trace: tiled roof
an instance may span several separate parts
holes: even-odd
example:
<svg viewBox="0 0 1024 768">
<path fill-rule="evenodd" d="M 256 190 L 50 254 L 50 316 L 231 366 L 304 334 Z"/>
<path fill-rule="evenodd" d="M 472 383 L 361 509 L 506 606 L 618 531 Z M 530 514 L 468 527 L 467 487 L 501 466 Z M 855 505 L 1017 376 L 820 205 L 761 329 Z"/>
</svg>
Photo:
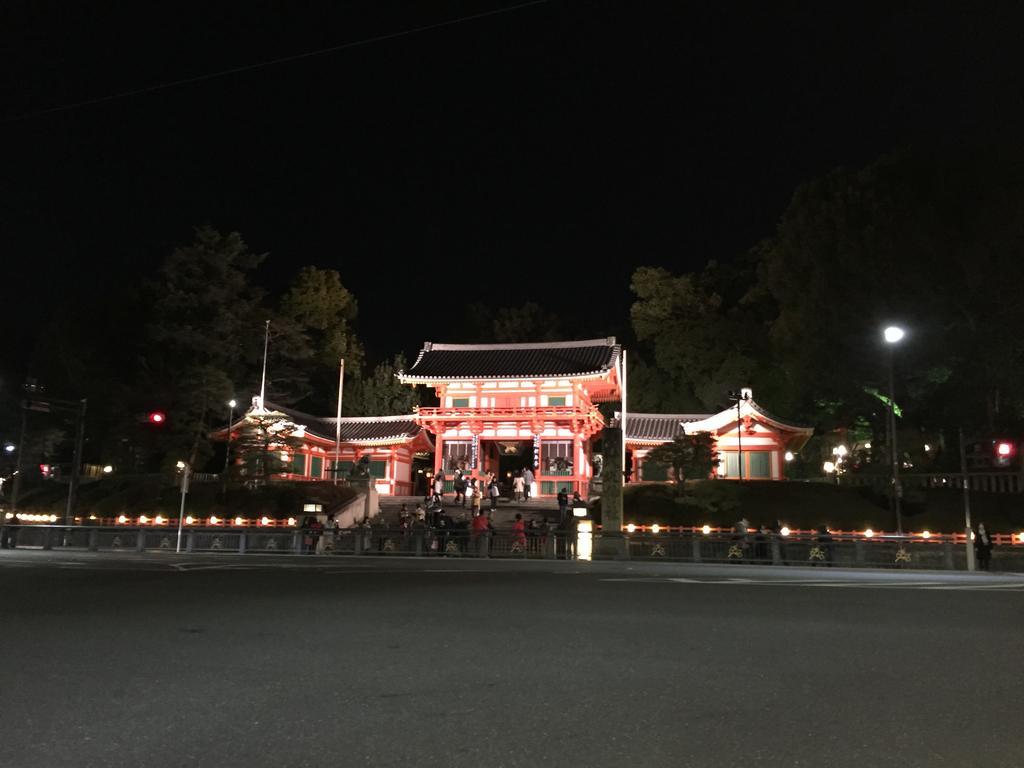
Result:
<svg viewBox="0 0 1024 768">
<path fill-rule="evenodd" d="M 341 422 L 341 442 L 391 442 L 414 438 L 422 429 L 415 421 L 412 415 L 394 415 L 392 416 L 357 417 L 342 417 Z M 307 433 L 326 439 L 335 440 L 337 419 L 333 417 L 319 417 L 267 402 L 268 410 L 282 412 L 296 423 L 305 426 Z"/>
<path fill-rule="evenodd" d="M 585 341 L 520 344 L 470 345 L 442 344 L 427 342 L 409 371 L 398 374 L 402 380 L 434 380 L 543 377 L 556 376 L 570 377 L 602 374 L 614 367 L 622 350 L 613 337 Z"/>
<path fill-rule="evenodd" d="M 669 441 L 683 434 L 682 422 L 695 422 L 708 418 L 710 414 L 660 414 L 628 413 L 626 420 L 626 439 L 638 441 Z"/>
</svg>

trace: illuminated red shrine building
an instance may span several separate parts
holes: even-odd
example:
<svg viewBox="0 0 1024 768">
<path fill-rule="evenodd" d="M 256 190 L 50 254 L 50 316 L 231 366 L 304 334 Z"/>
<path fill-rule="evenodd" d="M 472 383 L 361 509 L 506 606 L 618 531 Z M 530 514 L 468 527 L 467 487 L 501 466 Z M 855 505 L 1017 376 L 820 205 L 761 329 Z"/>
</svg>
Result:
<svg viewBox="0 0 1024 768">
<path fill-rule="evenodd" d="M 417 408 L 414 413 L 340 419 L 329 417 L 320 417 L 254 399 L 252 408 L 231 428 L 232 440 L 246 427 L 270 418 L 289 438 L 273 445 L 286 469 L 274 475 L 276 479 L 318 481 L 346 478 L 361 461 L 379 494 L 405 496 L 425 493 L 428 479 L 443 471 L 449 492 L 456 474 L 483 479 L 494 473 L 506 495 L 514 476 L 529 468 L 534 474 L 533 494 L 551 496 L 563 489 L 589 497 L 595 473 L 595 447 L 606 424 L 597 404 L 614 402 L 621 408 L 624 354 L 614 337 L 586 341 L 481 345 L 426 343 L 409 370 L 396 373 L 401 383 L 432 388 L 439 405 Z M 630 482 L 662 482 L 672 479 L 669 469 L 647 460 L 650 450 L 685 433 L 707 432 L 713 436 L 722 462 L 712 475 L 721 479 L 785 480 L 786 454 L 799 452 L 814 430 L 788 423 L 762 409 L 745 389 L 739 405 L 713 414 L 678 414 L 626 413 L 625 424 L 626 458 Z M 213 434 L 214 439 L 227 440 L 228 429 Z"/>
<path fill-rule="evenodd" d="M 418 409 L 415 421 L 435 437 L 434 472 L 444 471 L 450 488 L 456 470 L 477 478 L 493 472 L 505 484 L 517 473 L 531 466 L 535 475 L 533 492 L 551 496 L 563 488 L 586 496 L 593 473 L 592 440 L 606 425 L 597 403 L 621 400 L 621 348 L 614 337 L 583 341 L 547 343 L 479 345 L 426 343 L 411 368 L 398 374 L 403 383 L 432 387 L 440 406 Z"/>
</svg>

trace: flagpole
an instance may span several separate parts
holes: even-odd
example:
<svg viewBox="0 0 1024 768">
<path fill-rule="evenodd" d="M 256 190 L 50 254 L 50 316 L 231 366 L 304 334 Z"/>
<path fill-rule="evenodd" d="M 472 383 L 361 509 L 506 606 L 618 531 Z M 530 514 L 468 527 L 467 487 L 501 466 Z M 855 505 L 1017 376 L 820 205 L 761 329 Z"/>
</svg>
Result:
<svg viewBox="0 0 1024 768">
<path fill-rule="evenodd" d="M 337 404 L 336 439 L 335 446 L 335 459 L 333 477 L 334 485 L 337 485 L 340 468 L 341 419 L 344 375 L 344 357 L 340 361 L 339 382 Z"/>
<path fill-rule="evenodd" d="M 626 349 L 623 347 L 621 361 L 622 379 L 621 383 L 622 389 L 622 411 L 620 423 L 622 431 L 621 456 L 621 469 L 624 475 L 627 473 L 626 460 L 626 445 L 627 423 L 628 399 L 627 376 L 628 378 Z"/>
<path fill-rule="evenodd" d="M 265 338 L 262 373 L 260 397 L 260 408 L 265 409 L 265 389 L 267 362 L 267 358 L 269 338 L 269 331 L 270 321 L 269 319 L 265 321 Z"/>
</svg>

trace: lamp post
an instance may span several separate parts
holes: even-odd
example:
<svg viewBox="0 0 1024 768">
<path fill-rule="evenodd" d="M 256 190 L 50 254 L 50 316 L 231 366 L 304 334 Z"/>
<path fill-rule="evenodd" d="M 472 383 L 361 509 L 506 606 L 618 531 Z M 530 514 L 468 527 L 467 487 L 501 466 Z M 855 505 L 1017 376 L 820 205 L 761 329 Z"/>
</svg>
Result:
<svg viewBox="0 0 1024 768">
<path fill-rule="evenodd" d="M 892 497 L 898 535 L 902 536 L 901 501 L 901 492 L 899 476 L 899 463 L 896 428 L 894 374 L 894 347 L 905 337 L 905 331 L 896 325 L 884 328 L 883 337 L 888 346 L 889 409 L 888 420 L 889 424 Z"/>
<path fill-rule="evenodd" d="M 177 468 L 182 471 L 181 486 L 181 501 L 179 515 L 179 521 L 177 534 L 176 553 L 180 553 L 181 549 L 182 528 L 183 524 L 186 495 L 188 491 L 190 475 L 192 471 L 191 467 L 187 462 L 178 460 L 177 464 Z"/>
<path fill-rule="evenodd" d="M 227 439 L 227 444 L 224 467 L 224 471 L 225 477 L 228 470 L 230 455 L 230 449 L 232 437 L 232 427 L 234 419 L 234 411 L 237 405 L 236 399 L 232 399 L 228 402 L 229 410 L 228 428 Z"/>
<path fill-rule="evenodd" d="M 740 389 L 742 390 L 729 392 L 729 398 L 736 403 L 737 419 L 737 454 L 738 480 L 743 481 L 743 463 L 742 440 L 742 419 L 741 406 L 744 401 L 751 399 L 750 390 L 746 389 Z"/>
</svg>

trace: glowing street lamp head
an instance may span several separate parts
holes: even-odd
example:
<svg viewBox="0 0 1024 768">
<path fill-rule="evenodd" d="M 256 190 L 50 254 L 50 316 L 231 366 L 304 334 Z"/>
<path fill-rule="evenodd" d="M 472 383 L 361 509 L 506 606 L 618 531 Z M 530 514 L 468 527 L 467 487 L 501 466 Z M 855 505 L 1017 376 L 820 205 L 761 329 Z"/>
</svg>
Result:
<svg viewBox="0 0 1024 768">
<path fill-rule="evenodd" d="M 789 451 L 785 451 L 784 458 L 786 462 L 790 462 L 794 460 L 795 456 L 793 452 Z"/>
<path fill-rule="evenodd" d="M 235 399 L 231 399 L 228 403 L 229 407 L 233 409 L 237 406 L 237 402 Z"/>
<path fill-rule="evenodd" d="M 823 462 L 823 469 L 825 472 L 830 474 L 836 471 L 836 467 L 835 463 L 830 461 Z"/>
<path fill-rule="evenodd" d="M 16 446 L 11 443 L 6 443 L 4 446 L 4 451 L 7 453 L 12 453 L 16 450 Z"/>
<path fill-rule="evenodd" d="M 886 342 L 892 344 L 897 343 L 903 339 L 905 335 L 905 331 L 901 328 L 897 326 L 889 326 L 884 329 L 884 338 Z"/>
<path fill-rule="evenodd" d="M 176 464 L 177 469 L 181 470 L 185 469 L 186 465 L 186 463 L 182 460 L 178 460 Z"/>
</svg>

